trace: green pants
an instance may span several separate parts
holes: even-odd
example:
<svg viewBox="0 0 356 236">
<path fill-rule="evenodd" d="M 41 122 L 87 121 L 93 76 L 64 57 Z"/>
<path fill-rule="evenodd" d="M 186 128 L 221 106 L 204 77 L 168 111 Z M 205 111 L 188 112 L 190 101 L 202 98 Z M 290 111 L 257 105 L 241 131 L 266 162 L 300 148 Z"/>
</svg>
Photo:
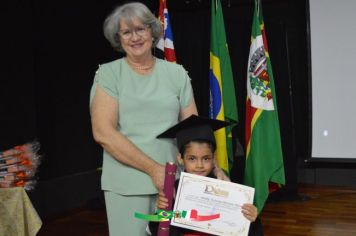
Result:
<svg viewBox="0 0 356 236">
<path fill-rule="evenodd" d="M 134 217 L 135 212 L 146 214 L 152 214 L 154 213 L 156 197 L 158 195 L 122 195 L 108 191 L 104 191 L 109 228 L 109 232 L 110 236 L 147 236 L 146 229 L 148 222 Z"/>
</svg>

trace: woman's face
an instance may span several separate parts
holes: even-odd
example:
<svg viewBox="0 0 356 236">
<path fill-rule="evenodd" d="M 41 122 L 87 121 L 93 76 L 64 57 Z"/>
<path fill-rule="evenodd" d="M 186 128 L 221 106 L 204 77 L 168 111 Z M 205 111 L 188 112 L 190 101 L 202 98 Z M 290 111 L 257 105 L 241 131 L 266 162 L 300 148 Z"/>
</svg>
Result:
<svg viewBox="0 0 356 236">
<path fill-rule="evenodd" d="M 152 36 L 152 32 L 150 27 L 146 25 L 142 24 L 142 22 L 136 18 L 135 18 L 130 25 L 124 21 L 120 21 L 120 28 L 119 35 L 122 47 L 125 52 L 126 52 L 127 56 L 137 58 L 143 57 L 147 55 L 147 54 L 151 54 L 152 42 L 153 44 Z"/>
</svg>

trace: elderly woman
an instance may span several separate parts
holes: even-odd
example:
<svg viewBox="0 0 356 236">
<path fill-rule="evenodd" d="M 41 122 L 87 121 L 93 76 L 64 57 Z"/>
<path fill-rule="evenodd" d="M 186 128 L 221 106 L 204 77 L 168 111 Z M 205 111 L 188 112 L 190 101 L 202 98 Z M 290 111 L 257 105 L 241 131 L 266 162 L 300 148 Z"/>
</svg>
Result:
<svg viewBox="0 0 356 236">
<path fill-rule="evenodd" d="M 103 161 L 102 186 L 105 197 L 110 235 L 114 236 L 123 235 L 137 236 L 146 235 L 145 230 L 147 222 L 134 218 L 134 212 L 138 212 L 148 214 L 153 212 L 154 201 L 158 190 L 163 189 L 164 175 L 164 166 L 166 162 L 173 162 L 178 150 L 172 140 L 157 139 L 156 136 L 179 121 L 197 112 L 190 80 L 184 68 L 179 65 L 155 58 L 151 52 L 161 36 L 162 27 L 159 21 L 146 6 L 140 3 L 129 3 L 118 7 L 107 17 L 104 23 L 104 34 L 114 49 L 126 53 L 123 58 L 101 65 L 96 73 L 91 92 L 90 102 L 93 135 L 95 140 L 104 148 Z"/>
</svg>

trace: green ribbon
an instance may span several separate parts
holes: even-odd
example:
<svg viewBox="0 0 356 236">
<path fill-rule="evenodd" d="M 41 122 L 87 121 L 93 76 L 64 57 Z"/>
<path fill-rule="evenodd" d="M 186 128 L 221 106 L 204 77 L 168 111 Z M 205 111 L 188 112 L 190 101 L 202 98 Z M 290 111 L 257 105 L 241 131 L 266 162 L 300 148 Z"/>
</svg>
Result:
<svg viewBox="0 0 356 236">
<path fill-rule="evenodd" d="M 160 215 L 155 215 L 157 214 L 151 215 L 143 214 L 135 212 L 134 216 L 139 219 L 145 220 L 148 221 L 159 222 L 163 221 L 167 221 L 170 219 L 167 219 L 164 217 Z"/>
<path fill-rule="evenodd" d="M 167 211 L 159 209 L 155 212 L 157 213 L 153 215 L 144 214 L 135 212 L 134 216 L 137 218 L 148 221 L 160 222 L 163 221 L 168 221 L 174 217 L 177 218 L 185 218 L 187 214 L 187 211 L 184 211 L 184 210 L 180 212 L 179 211 L 173 212 L 175 211 Z"/>
<path fill-rule="evenodd" d="M 138 213 L 136 211 L 134 215 L 135 217 L 143 220 L 157 222 L 168 221 L 173 218 L 186 218 L 188 211 L 182 210 L 184 211 L 167 211 L 159 209 L 158 209 L 155 214 L 151 215 Z M 198 215 L 198 214 L 197 210 L 192 210 L 190 216 L 191 220 L 198 221 L 205 221 L 212 220 L 220 218 L 220 214 L 206 215 Z"/>
</svg>

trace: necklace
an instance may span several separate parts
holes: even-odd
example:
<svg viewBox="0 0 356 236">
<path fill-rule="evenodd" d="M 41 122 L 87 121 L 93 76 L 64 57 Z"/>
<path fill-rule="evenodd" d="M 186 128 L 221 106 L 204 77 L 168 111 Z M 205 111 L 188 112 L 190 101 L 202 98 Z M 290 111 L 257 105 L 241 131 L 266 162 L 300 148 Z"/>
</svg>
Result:
<svg viewBox="0 0 356 236">
<path fill-rule="evenodd" d="M 153 69 L 153 67 L 155 63 L 155 59 L 154 56 L 151 64 L 151 65 L 136 66 L 134 65 L 130 62 L 129 63 L 129 59 L 128 61 L 126 57 L 126 63 L 127 61 L 131 68 L 138 70 L 142 70 L 144 71 L 146 70 L 150 70 L 152 67 Z"/>
</svg>

